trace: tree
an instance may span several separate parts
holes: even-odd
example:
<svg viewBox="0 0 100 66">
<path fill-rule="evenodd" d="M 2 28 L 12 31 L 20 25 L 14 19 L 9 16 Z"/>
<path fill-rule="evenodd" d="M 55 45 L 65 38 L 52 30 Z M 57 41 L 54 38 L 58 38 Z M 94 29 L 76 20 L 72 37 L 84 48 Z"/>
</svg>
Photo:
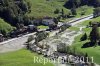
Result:
<svg viewBox="0 0 100 66">
<path fill-rule="evenodd" d="M 95 5 L 97 7 L 99 7 L 100 5 L 100 0 L 94 0 L 95 2 L 94 6 Z"/>
<path fill-rule="evenodd" d="M 92 26 L 92 22 L 90 20 L 89 25 L 90 26 Z"/>
<path fill-rule="evenodd" d="M 67 53 L 68 54 L 71 52 L 70 49 L 72 47 L 68 46 L 66 47 Z"/>
<path fill-rule="evenodd" d="M 34 36 L 32 35 L 31 34 L 28 38 L 27 43 L 32 42 L 30 41 L 34 40 Z"/>
<path fill-rule="evenodd" d="M 78 7 L 79 7 L 81 3 L 81 0 L 74 0 L 77 8 Z"/>
<path fill-rule="evenodd" d="M 41 32 L 36 33 L 37 38 L 36 36 L 37 43 L 38 42 L 48 37 L 49 34 L 43 31 Z"/>
<path fill-rule="evenodd" d="M 89 4 L 95 7 L 99 7 L 100 5 L 100 0 L 87 0 L 90 2 L 87 4 L 91 3 Z"/>
<path fill-rule="evenodd" d="M 87 39 L 87 34 L 85 33 L 81 38 L 80 40 L 83 41 Z"/>
<path fill-rule="evenodd" d="M 61 17 L 59 16 L 58 15 L 57 20 L 60 21 Z"/>
<path fill-rule="evenodd" d="M 93 14 L 94 18 L 100 16 L 100 7 L 96 7 L 98 8 L 95 8 Z"/>
<path fill-rule="evenodd" d="M 24 15 L 25 15 L 27 14 L 25 13 L 29 11 L 31 7 L 30 3 L 25 0 L 0 0 L 0 17 L 2 18 L 9 23 L 14 26 L 16 26 L 16 24 L 20 22 L 24 23 L 24 18 L 23 20 Z M 9 18 L 8 19 L 8 17 L 9 17 Z"/>
<path fill-rule="evenodd" d="M 2 19 L 0 19 L 0 31 L 4 36 L 11 32 L 14 28 L 15 27 L 13 27 Z"/>
<path fill-rule="evenodd" d="M 67 26 L 63 25 L 59 28 L 61 29 L 60 32 L 62 32 L 66 30 L 67 28 Z"/>
<path fill-rule="evenodd" d="M 60 27 L 60 32 L 62 32 L 66 30 L 67 28 L 71 27 L 71 25 L 65 24 L 61 26 Z"/>
<path fill-rule="evenodd" d="M 66 7 L 70 9 L 74 7 L 78 8 L 81 4 L 81 0 L 69 0 L 63 5 Z"/>
<path fill-rule="evenodd" d="M 28 5 L 26 1 L 25 0 L 21 0 L 19 6 L 20 7 L 22 11 L 27 12 L 28 10 Z"/>
<path fill-rule="evenodd" d="M 31 21 L 30 16 L 29 18 L 26 14 L 24 17 L 23 15 L 23 21 L 24 25 L 30 25 L 31 23 Z"/>
<path fill-rule="evenodd" d="M 58 14 L 60 12 L 59 9 L 56 9 L 54 12 L 54 14 Z"/>
<path fill-rule="evenodd" d="M 93 25 L 92 30 L 90 33 L 90 38 L 91 44 L 96 45 L 98 42 L 100 38 L 98 26 L 97 25 Z"/>
<path fill-rule="evenodd" d="M 55 18 L 52 20 L 56 23 L 54 24 L 58 24 L 58 20 L 59 19 Z"/>
<path fill-rule="evenodd" d="M 75 7 L 71 9 L 72 16 L 73 15 L 77 15 L 76 8 Z"/>
<path fill-rule="evenodd" d="M 63 8 L 61 14 L 63 15 L 61 15 L 63 19 L 64 13 L 64 11 Z"/>
<path fill-rule="evenodd" d="M 99 7 L 100 5 L 100 0 L 70 0 L 66 1 L 67 2 L 63 5 L 67 8 L 70 9 L 74 7 L 78 8 L 79 7 L 85 5 L 87 5 L 95 7 Z"/>
</svg>

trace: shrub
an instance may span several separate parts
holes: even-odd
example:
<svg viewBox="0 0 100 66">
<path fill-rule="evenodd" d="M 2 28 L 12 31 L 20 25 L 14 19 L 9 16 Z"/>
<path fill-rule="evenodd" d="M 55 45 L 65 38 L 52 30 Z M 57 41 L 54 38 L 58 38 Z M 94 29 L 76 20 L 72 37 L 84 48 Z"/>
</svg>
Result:
<svg viewBox="0 0 100 66">
<path fill-rule="evenodd" d="M 28 38 L 27 43 L 33 40 L 34 38 L 33 34 L 32 36 L 31 34 Z"/>
<path fill-rule="evenodd" d="M 35 35 L 38 36 L 36 38 L 37 42 L 38 42 L 44 39 L 48 36 L 48 33 L 47 33 L 43 31 L 44 32 L 39 32 Z"/>
<path fill-rule="evenodd" d="M 84 41 L 87 39 L 87 34 L 85 33 L 81 38 L 81 39 L 79 40 Z"/>
<path fill-rule="evenodd" d="M 0 19 L 0 30 L 3 35 L 6 35 L 14 29 L 14 27 L 13 27 L 2 19 Z"/>
</svg>

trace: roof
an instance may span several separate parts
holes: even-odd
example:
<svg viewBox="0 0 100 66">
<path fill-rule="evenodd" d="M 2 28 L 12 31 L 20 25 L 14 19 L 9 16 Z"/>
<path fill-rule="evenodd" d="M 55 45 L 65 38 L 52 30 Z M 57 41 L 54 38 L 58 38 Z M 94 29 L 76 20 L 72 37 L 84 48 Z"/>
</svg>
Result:
<svg viewBox="0 0 100 66">
<path fill-rule="evenodd" d="M 27 25 L 31 27 L 36 26 L 34 25 Z"/>
</svg>

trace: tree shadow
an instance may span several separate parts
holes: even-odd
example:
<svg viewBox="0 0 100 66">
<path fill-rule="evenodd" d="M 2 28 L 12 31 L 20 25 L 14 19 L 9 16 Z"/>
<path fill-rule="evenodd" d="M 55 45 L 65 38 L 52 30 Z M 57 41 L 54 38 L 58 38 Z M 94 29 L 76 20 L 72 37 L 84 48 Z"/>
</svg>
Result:
<svg viewBox="0 0 100 66">
<path fill-rule="evenodd" d="M 90 42 L 88 42 L 84 44 L 81 48 L 86 48 L 95 46 L 94 45 L 94 43 Z"/>
</svg>

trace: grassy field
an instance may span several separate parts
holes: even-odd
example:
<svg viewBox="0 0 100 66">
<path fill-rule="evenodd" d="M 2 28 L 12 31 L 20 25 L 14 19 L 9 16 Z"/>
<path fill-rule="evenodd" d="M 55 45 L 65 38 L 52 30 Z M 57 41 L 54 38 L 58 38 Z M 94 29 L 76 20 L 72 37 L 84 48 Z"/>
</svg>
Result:
<svg viewBox="0 0 100 66">
<path fill-rule="evenodd" d="M 25 49 L 21 49 L 23 50 L 19 50 L 14 52 L 12 52 L 0 54 L 0 66 L 53 66 L 53 64 L 49 63 L 44 64 L 42 63 L 34 63 L 34 57 L 38 57 L 41 58 L 43 57 L 35 53 L 33 53 Z"/>
<path fill-rule="evenodd" d="M 99 65 L 100 63 L 100 46 L 94 47 L 92 47 L 82 48 L 83 45 L 91 41 L 88 39 L 85 41 L 80 41 L 80 39 L 82 36 L 83 35 L 78 35 L 80 36 L 76 37 L 74 42 L 73 43 L 72 47 L 76 47 L 77 48 L 76 51 L 79 52 L 83 52 L 84 54 L 87 53 L 89 53 L 87 54 L 91 57 L 94 57 L 94 62 L 98 63 Z M 84 26 L 85 26 L 89 24 L 90 21 L 96 22 L 97 20 L 99 22 L 100 21 L 100 17 L 98 17 L 93 19 L 92 19 L 84 22 L 79 25 Z M 88 36 L 89 36 L 91 29 L 92 28 L 85 28 L 83 29 L 85 33 L 86 32 Z"/>
<path fill-rule="evenodd" d="M 49 1 L 45 0 L 29 0 L 29 2 L 30 2 L 32 6 L 31 7 L 31 13 L 27 15 L 30 15 L 28 16 L 41 17 L 46 16 L 55 17 L 59 15 L 60 14 L 54 14 L 54 11 L 57 9 L 59 9 L 60 13 L 61 12 L 63 8 L 65 14 L 69 14 L 70 12 L 71 11 L 63 6 L 66 2 L 68 0 L 61 0 L 63 1 L 59 0 L 47 0 Z M 92 13 L 93 11 L 93 7 L 85 6 L 81 6 L 83 7 L 77 8 L 77 13 L 76 17 L 80 17 L 82 15 L 80 15 L 83 10 L 86 12 L 85 15 L 88 15 Z"/>
<path fill-rule="evenodd" d="M 61 13 L 62 8 L 63 9 L 65 10 L 63 11 L 67 14 L 68 13 L 68 9 L 65 8 L 63 6 L 66 1 L 54 0 L 47 1 L 45 0 L 28 0 L 30 1 L 32 6 L 31 9 L 32 10 L 30 14 L 28 15 L 30 16 L 39 17 L 48 16 L 52 16 L 50 17 L 55 16 L 59 15 L 58 14 L 54 14 L 54 11 L 57 9 L 59 9 Z"/>
<path fill-rule="evenodd" d="M 79 31 L 79 28 L 77 27 L 69 27 L 70 31 L 71 30 Z"/>
<path fill-rule="evenodd" d="M 46 26 L 40 25 L 42 26 L 38 26 L 38 28 L 43 29 L 48 29 L 48 26 Z"/>
<path fill-rule="evenodd" d="M 85 12 L 84 15 L 82 15 L 82 16 L 86 15 L 89 15 L 93 13 L 93 7 L 88 6 L 84 5 L 86 6 L 82 6 L 78 8 L 77 9 L 77 13 L 76 17 L 81 17 L 81 15 L 82 12 L 84 11 Z"/>
<path fill-rule="evenodd" d="M 80 41 L 80 39 L 82 35 L 81 35 L 77 37 L 76 37 L 74 42 L 73 43 L 73 47 L 74 47 L 78 48 L 76 50 L 77 52 L 81 52 L 85 53 L 83 54 L 88 53 L 89 57 L 93 57 L 94 58 L 94 62 L 98 63 L 99 65 L 100 63 L 100 57 L 99 59 L 100 55 L 100 46 L 96 47 L 93 47 L 81 48 L 84 44 L 90 42 L 89 40 L 84 41 Z"/>
</svg>

